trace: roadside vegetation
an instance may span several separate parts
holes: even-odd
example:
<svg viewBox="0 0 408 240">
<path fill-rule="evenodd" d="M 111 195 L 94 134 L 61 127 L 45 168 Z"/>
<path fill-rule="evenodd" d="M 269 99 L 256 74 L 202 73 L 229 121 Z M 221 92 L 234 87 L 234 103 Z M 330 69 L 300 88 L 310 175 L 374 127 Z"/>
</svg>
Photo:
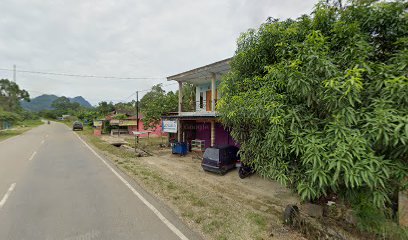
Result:
<svg viewBox="0 0 408 240">
<path fill-rule="evenodd" d="M 220 184 L 215 188 L 203 181 L 200 186 L 180 176 L 181 174 L 167 172 L 157 168 L 147 162 L 145 157 L 136 157 L 135 153 L 111 145 L 92 134 L 92 129 L 88 127 L 82 132 L 76 132 L 94 146 L 108 159 L 124 172 L 135 179 L 145 189 L 167 203 L 180 217 L 194 229 L 201 233 L 207 239 L 305 239 L 300 234 L 283 226 L 281 218 L 281 211 L 279 204 L 275 204 L 269 199 L 264 199 L 260 196 L 245 196 L 239 189 L 235 191 L 227 190 L 232 187 Z M 159 145 L 158 141 L 153 141 L 148 148 L 157 149 Z M 144 138 L 141 143 L 145 146 L 149 145 Z M 216 174 L 206 177 L 223 178 Z M 199 162 L 195 162 L 196 166 L 200 169 Z M 178 161 L 175 159 L 165 159 L 171 161 Z"/>
<path fill-rule="evenodd" d="M 19 135 L 33 128 L 43 124 L 43 123 L 41 120 L 37 119 L 35 120 L 27 120 L 16 123 L 15 125 L 16 126 L 9 130 L 0 130 L 0 141 L 4 140 L 11 137 Z"/>
<path fill-rule="evenodd" d="M 404 1 L 322 1 L 316 5 L 313 14 L 283 21 L 271 18 L 257 29 L 251 29 L 238 38 L 236 53 L 231 63 L 231 70 L 221 83 L 221 99 L 217 106 L 224 124 L 232 129 L 232 136 L 241 143 L 241 156 L 244 162 L 253 166 L 259 174 L 278 181 L 293 189 L 304 201 L 323 202 L 335 197 L 354 209 L 360 229 L 376 233 L 378 237 L 393 238 L 407 238 L 407 232 L 397 228 L 395 209 L 398 192 L 407 189 L 408 166 L 408 37 L 408 3 Z"/>
<path fill-rule="evenodd" d="M 6 79 L 1 79 L 0 82 L 0 141 L 13 136 L 18 135 L 38 125 L 42 124 L 38 114 L 26 111 L 21 108 L 20 103 L 21 100 L 25 100 L 29 101 L 29 96 L 28 92 L 22 89 L 14 82 L 10 81 Z"/>
<path fill-rule="evenodd" d="M 345 208 L 352 211 L 357 220 L 355 224 L 359 230 L 374 238 L 395 239 L 408 239 L 408 232 L 397 225 L 397 212 L 398 192 L 408 189 L 408 37 L 408 3 L 404 1 L 386 1 L 366 0 L 344 1 L 319 1 L 312 13 L 295 19 L 282 20 L 270 18 L 257 29 L 250 29 L 239 37 L 235 54 L 231 62 L 231 71 L 223 77 L 220 92 L 221 98 L 216 105 L 224 125 L 232 130 L 231 134 L 240 144 L 241 160 L 251 166 L 262 176 L 279 182 L 296 192 L 304 202 L 323 204 L 335 199 L 336 204 L 331 211 Z M 169 202 L 183 218 L 202 232 L 204 236 L 214 239 L 268 239 L 272 221 L 277 224 L 271 227 L 279 227 L 281 222 L 275 218 L 281 213 L 261 211 L 248 200 L 237 207 L 222 195 L 208 189 L 199 189 L 203 193 L 198 194 L 194 186 L 157 171 L 145 164 L 131 152 L 113 146 L 92 135 L 92 129 L 88 127 L 81 134 L 95 146 L 104 152 L 121 169 L 136 179 L 147 188 Z M 26 112 L 20 108 L 18 102 L 29 98 L 28 93 L 9 80 L 0 80 L 0 120 L 6 120 L 17 124 L 32 121 L 34 125 L 38 115 L 51 120 L 65 114 L 74 116 L 71 120 L 78 119 L 90 126 L 95 119 L 100 119 L 113 112 L 135 113 L 136 101 L 116 103 L 101 102 L 93 108 L 83 108 L 64 97 L 54 100 L 53 109 L 34 114 Z M 165 113 L 178 111 L 178 91 L 165 92 L 160 84 L 155 86 L 140 99 L 139 106 L 145 127 L 155 126 Z M 186 84 L 183 88 L 183 111 L 195 111 L 195 95 L 194 86 Z M 139 146 L 148 149 L 151 144 L 142 139 Z M 8 136 L 0 131 L 0 139 Z M 337 218 L 340 226 L 345 219 Z M 9 136 L 19 133 L 8 131 Z"/>
</svg>

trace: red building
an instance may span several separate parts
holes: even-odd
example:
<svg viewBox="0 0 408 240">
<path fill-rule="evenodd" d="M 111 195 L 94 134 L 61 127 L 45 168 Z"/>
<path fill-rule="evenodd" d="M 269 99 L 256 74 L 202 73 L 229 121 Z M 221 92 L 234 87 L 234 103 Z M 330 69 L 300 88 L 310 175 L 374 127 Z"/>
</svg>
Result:
<svg viewBox="0 0 408 240">
<path fill-rule="evenodd" d="M 112 127 L 109 134 L 114 135 L 119 134 L 134 135 L 134 132 L 145 132 L 139 135 L 139 137 L 154 137 L 167 136 L 167 133 L 163 133 L 161 124 L 158 124 L 153 127 L 150 127 L 146 129 L 143 123 L 143 116 L 139 115 L 139 120 L 133 114 L 133 116 L 128 113 L 119 113 L 115 111 L 105 117 L 105 119 L 99 120 L 94 121 L 95 132 L 94 130 L 95 135 L 99 135 L 102 134 L 104 127 L 108 124 Z"/>
</svg>

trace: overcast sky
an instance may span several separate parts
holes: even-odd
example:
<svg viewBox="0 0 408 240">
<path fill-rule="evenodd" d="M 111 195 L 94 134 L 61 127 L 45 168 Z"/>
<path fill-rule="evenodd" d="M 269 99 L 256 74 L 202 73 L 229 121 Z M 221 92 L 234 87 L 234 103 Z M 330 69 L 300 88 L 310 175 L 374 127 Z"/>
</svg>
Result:
<svg viewBox="0 0 408 240">
<path fill-rule="evenodd" d="M 153 85 L 165 81 L 164 77 L 175 74 L 230 57 L 234 54 L 237 36 L 249 28 L 257 27 L 270 16 L 279 19 L 296 18 L 303 14 L 309 14 L 317 0 L 164 0 L 34 0 L 1 0 L 0 35 L 0 68 L 11 69 L 15 63 L 18 70 L 26 70 L 106 76 L 133 77 L 155 77 L 159 79 L 126 80 L 53 76 L 24 73 L 17 73 L 17 84 L 30 92 L 31 96 L 37 96 L 44 93 L 72 97 L 81 95 L 94 104 L 102 100 L 118 102 L 125 99 L 137 90 L 148 89 Z M 12 78 L 12 72 L 0 70 L 0 78 Z M 176 85 L 166 87 L 175 90 Z"/>
</svg>

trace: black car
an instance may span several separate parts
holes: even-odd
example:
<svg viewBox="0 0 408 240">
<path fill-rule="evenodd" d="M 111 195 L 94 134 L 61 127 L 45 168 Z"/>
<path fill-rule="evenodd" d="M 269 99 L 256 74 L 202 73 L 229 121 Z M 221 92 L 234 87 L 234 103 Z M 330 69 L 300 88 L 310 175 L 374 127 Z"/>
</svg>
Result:
<svg viewBox="0 0 408 240">
<path fill-rule="evenodd" d="M 73 131 L 78 130 L 83 130 L 83 124 L 81 122 L 77 121 L 75 123 L 74 121 L 73 127 Z"/>
<path fill-rule="evenodd" d="M 204 153 L 203 159 L 201 165 L 204 170 L 213 172 L 218 173 L 223 175 L 229 170 L 235 168 L 236 161 L 240 159 L 238 154 L 239 148 L 235 146 L 228 145 L 226 146 L 222 146 L 207 148 Z"/>
</svg>

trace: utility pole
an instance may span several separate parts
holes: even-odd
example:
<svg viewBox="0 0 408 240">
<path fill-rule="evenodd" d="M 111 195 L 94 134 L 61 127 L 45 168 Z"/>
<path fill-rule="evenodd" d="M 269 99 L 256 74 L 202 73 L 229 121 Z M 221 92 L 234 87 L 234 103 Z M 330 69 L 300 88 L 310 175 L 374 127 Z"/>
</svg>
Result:
<svg viewBox="0 0 408 240">
<path fill-rule="evenodd" d="M 137 126 L 137 130 L 139 133 L 139 104 L 138 91 L 136 91 L 136 110 Z M 139 135 L 137 135 L 137 143 L 139 143 Z"/>
<path fill-rule="evenodd" d="M 16 66 L 14 63 L 13 68 L 13 81 L 16 82 Z"/>
</svg>

